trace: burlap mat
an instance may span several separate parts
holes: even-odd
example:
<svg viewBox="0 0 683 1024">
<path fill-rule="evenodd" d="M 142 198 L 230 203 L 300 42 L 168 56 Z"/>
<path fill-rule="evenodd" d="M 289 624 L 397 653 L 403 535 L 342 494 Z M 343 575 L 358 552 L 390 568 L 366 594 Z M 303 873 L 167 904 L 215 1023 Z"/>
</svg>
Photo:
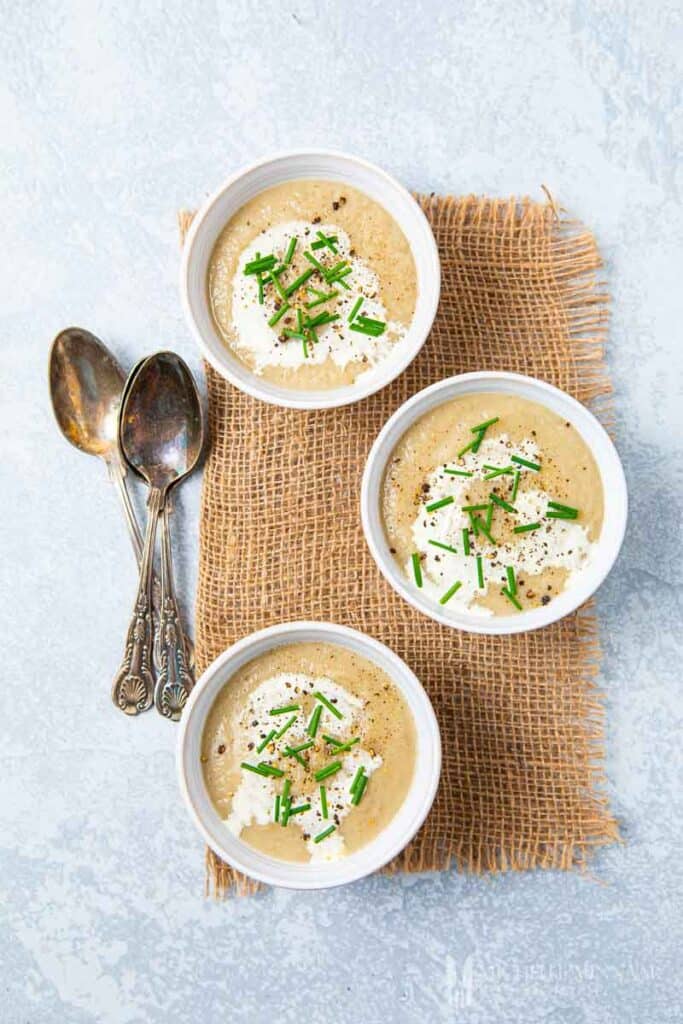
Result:
<svg viewBox="0 0 683 1024">
<path fill-rule="evenodd" d="M 196 654 L 202 670 L 233 641 L 269 624 L 298 619 L 331 620 L 360 629 L 385 642 L 412 667 L 432 698 L 443 738 L 443 775 L 435 804 L 421 832 L 388 869 L 418 872 L 456 867 L 474 872 L 549 867 L 568 869 L 585 863 L 591 850 L 619 838 L 603 792 L 603 705 L 594 683 L 600 654 L 593 606 L 541 631 L 509 637 L 473 636 L 443 627 L 413 610 L 392 591 L 373 563 L 362 535 L 359 512 L 360 482 L 368 451 L 380 428 L 399 405 L 422 388 L 452 374 L 483 369 L 517 371 L 547 380 L 594 407 L 610 390 L 602 355 L 608 300 L 593 276 L 602 263 L 592 234 L 559 216 L 553 202 L 429 197 L 418 198 L 435 232 L 442 264 L 442 291 L 438 317 L 422 353 L 397 381 L 369 399 L 345 408 L 305 413 L 273 407 L 244 395 L 207 366 L 211 447 L 205 469 L 201 512 Z M 256 887 L 207 851 L 207 883 L 214 894 L 253 891 Z M 186 230 L 192 215 L 182 214 L 181 229 Z"/>
</svg>

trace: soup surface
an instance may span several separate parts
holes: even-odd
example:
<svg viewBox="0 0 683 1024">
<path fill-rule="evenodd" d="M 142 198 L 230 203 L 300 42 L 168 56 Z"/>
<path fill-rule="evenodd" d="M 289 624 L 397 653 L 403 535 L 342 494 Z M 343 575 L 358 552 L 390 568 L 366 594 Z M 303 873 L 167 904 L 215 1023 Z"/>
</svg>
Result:
<svg viewBox="0 0 683 1024">
<path fill-rule="evenodd" d="M 337 644 L 301 643 L 278 647 L 252 660 L 227 681 L 210 710 L 202 738 L 202 768 L 207 789 L 214 806 L 234 835 L 266 854 L 285 861 L 334 860 L 368 843 L 386 827 L 404 802 L 414 771 L 416 740 L 413 719 L 404 698 L 388 676 L 373 663 Z"/>
<path fill-rule="evenodd" d="M 574 426 L 539 404 L 513 396 L 482 392 L 445 402 L 418 420 L 400 439 L 386 468 L 382 492 L 382 512 L 386 536 L 393 554 L 410 584 L 444 608 L 479 615 L 507 615 L 544 605 L 574 583 L 593 559 L 603 520 L 603 489 L 598 467 L 588 447 Z"/>
<path fill-rule="evenodd" d="M 220 234 L 210 258 L 207 285 L 210 308 L 217 331 L 236 356 L 254 372 L 275 383 L 295 389 L 327 389 L 351 383 L 386 358 L 405 335 L 415 312 L 417 289 L 416 269 L 409 245 L 397 223 L 383 207 L 358 190 L 338 182 L 302 179 L 284 183 L 258 194 L 234 215 Z"/>
</svg>

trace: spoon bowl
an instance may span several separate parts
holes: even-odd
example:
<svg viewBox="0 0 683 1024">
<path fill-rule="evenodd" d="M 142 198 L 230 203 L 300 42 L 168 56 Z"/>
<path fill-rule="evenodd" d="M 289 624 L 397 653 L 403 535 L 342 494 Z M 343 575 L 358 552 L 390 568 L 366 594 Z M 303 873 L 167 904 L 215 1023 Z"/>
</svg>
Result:
<svg viewBox="0 0 683 1024">
<path fill-rule="evenodd" d="M 49 382 L 51 401 L 55 417 L 62 433 L 71 444 L 85 453 L 98 456 L 109 462 L 117 454 L 117 419 L 121 396 L 126 377 L 123 371 L 107 348 L 89 331 L 76 327 L 69 327 L 59 333 L 53 341 L 49 361 Z"/>
<path fill-rule="evenodd" d="M 150 487 L 164 491 L 193 470 L 200 456 L 203 440 L 201 406 L 198 392 L 189 368 L 179 356 L 170 352 L 159 352 L 147 358 L 135 372 L 125 393 L 120 420 L 120 443 L 126 459 L 133 469 L 147 480 Z"/>
</svg>

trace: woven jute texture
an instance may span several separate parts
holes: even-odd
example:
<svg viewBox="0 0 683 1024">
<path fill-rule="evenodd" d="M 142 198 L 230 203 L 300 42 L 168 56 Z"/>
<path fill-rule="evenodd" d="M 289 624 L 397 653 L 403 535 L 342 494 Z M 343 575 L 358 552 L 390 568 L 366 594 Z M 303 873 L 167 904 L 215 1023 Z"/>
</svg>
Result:
<svg viewBox="0 0 683 1024">
<path fill-rule="evenodd" d="M 418 196 L 435 233 L 442 265 L 441 301 L 434 327 L 420 355 L 398 380 L 367 400 L 340 409 L 306 412 L 276 408 L 242 394 L 207 366 L 211 447 L 205 468 L 201 511 L 196 654 L 201 670 L 236 639 L 268 625 L 299 619 L 329 620 L 355 627 L 386 643 L 411 666 L 429 693 L 439 720 L 443 743 L 443 772 L 436 801 L 423 829 L 388 869 L 416 872 L 457 868 L 476 872 L 547 867 L 567 869 L 585 864 L 592 850 L 619 838 L 603 792 L 603 703 L 594 681 L 600 655 L 593 605 L 544 630 L 508 637 L 471 636 L 439 625 L 412 609 L 384 582 L 367 549 L 360 526 L 359 491 L 365 460 L 378 431 L 399 405 L 422 388 L 450 375 L 477 370 L 511 370 L 549 381 L 608 416 L 609 386 L 602 357 L 608 298 L 595 276 L 602 262 L 592 234 L 560 216 L 553 202 Z M 246 893 L 258 888 L 207 851 L 207 890 L 215 894 Z M 181 232 L 187 230 L 192 214 L 181 214 Z"/>
</svg>

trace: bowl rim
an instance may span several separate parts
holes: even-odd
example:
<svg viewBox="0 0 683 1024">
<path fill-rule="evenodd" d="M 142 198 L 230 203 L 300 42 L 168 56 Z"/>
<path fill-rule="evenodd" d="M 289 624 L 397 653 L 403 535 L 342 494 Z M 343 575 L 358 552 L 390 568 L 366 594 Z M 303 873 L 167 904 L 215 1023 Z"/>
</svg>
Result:
<svg viewBox="0 0 683 1024">
<path fill-rule="evenodd" d="M 364 470 L 361 488 L 361 520 L 366 541 L 379 570 L 394 590 L 414 608 L 441 624 L 470 633 L 490 635 L 510 635 L 540 629 L 574 612 L 594 594 L 616 562 L 624 538 L 628 512 L 628 492 L 622 464 L 614 444 L 602 425 L 587 407 L 562 390 L 538 378 L 506 371 L 477 371 L 451 376 L 428 386 L 403 403 L 387 421 L 372 445 Z M 504 393 L 522 395 L 561 415 L 560 408 L 566 409 L 566 418 L 571 421 L 593 453 L 603 485 L 605 505 L 596 563 L 574 587 L 561 593 L 546 606 L 515 615 L 476 617 L 461 613 L 446 614 L 409 586 L 389 551 L 379 508 L 381 488 L 387 462 L 399 439 L 424 413 L 462 394 L 493 391 L 492 384 L 504 385 L 497 389 Z"/>
<path fill-rule="evenodd" d="M 441 743 L 438 723 L 429 697 L 412 670 L 398 655 L 383 643 L 357 630 L 331 622 L 300 620 L 270 626 L 245 636 L 220 654 L 203 673 L 191 693 L 181 719 L 176 751 L 176 767 L 183 801 L 197 829 L 214 852 L 233 867 L 256 880 L 270 885 L 301 890 L 330 888 L 349 883 L 378 870 L 400 853 L 424 822 L 434 801 L 441 775 Z M 367 845 L 336 861 L 314 865 L 282 861 L 266 856 L 230 834 L 211 804 L 199 771 L 195 771 L 193 781 L 188 770 L 188 761 L 198 757 L 205 720 L 217 694 L 239 668 L 265 651 L 281 645 L 306 641 L 312 638 L 346 647 L 359 653 L 387 671 L 409 705 L 415 725 L 417 742 L 415 771 L 405 800 L 390 823 Z"/>
<path fill-rule="evenodd" d="M 277 406 L 304 410 L 334 408 L 361 401 L 385 387 L 400 375 L 418 354 L 428 338 L 439 305 L 441 280 L 440 263 L 436 241 L 424 212 L 409 191 L 396 179 L 380 167 L 365 159 L 340 150 L 324 148 L 295 148 L 271 153 L 238 169 L 213 191 L 196 212 L 184 240 L 180 266 L 180 285 L 181 303 L 186 323 L 203 356 L 219 374 L 239 389 L 253 397 Z M 264 386 L 257 375 L 228 352 L 224 343 L 215 334 L 216 346 L 212 347 L 197 323 L 192 306 L 190 280 L 198 236 L 215 205 L 243 179 L 267 167 L 302 158 L 336 160 L 342 164 L 351 164 L 373 176 L 393 191 L 415 218 L 419 230 L 412 238 L 405 232 L 418 271 L 418 299 L 414 316 L 406 336 L 416 335 L 411 344 L 406 346 L 403 355 L 394 361 L 390 357 L 377 364 L 371 383 L 360 386 L 353 384 L 330 389 L 328 398 L 322 389 L 316 392 L 299 391 L 276 386 L 281 393 L 276 396 Z M 426 304 L 418 321 L 421 290 L 426 296 Z M 220 347 L 225 349 L 225 358 L 219 358 L 216 351 Z M 421 257 L 424 264 L 423 280 L 420 274 Z M 338 180 L 346 180 L 341 168 Z M 272 185 L 264 184 L 259 191 L 263 191 Z M 303 171 L 298 177 L 306 178 Z"/>
</svg>

